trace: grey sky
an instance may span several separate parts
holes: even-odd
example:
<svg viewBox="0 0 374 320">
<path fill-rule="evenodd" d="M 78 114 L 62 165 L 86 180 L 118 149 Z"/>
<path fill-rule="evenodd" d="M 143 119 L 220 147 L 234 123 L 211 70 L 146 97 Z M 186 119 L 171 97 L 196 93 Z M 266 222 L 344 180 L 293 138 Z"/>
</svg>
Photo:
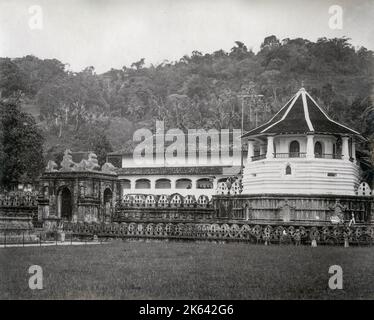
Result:
<svg viewBox="0 0 374 320">
<path fill-rule="evenodd" d="M 321 36 L 332 37 L 348 36 L 354 45 L 374 49 L 373 19 L 374 15 L 374 0 L 261 0 L 122 0 L 67 0 L 62 1 L 22 0 L 0 0 L 0 56 L 17 57 L 32 54 L 41 58 L 56 58 L 70 65 L 70 69 L 78 71 L 91 64 L 99 74 L 112 68 L 120 68 L 144 57 L 147 63 L 157 64 L 165 60 L 174 61 L 195 50 L 205 53 L 221 49 L 229 51 L 236 40 L 242 41 L 256 52 L 265 37 L 274 33 L 279 39 L 301 37 L 314 41 Z M 330 15 L 327 10 L 334 4 L 342 5 L 343 11 L 343 30 L 335 30 L 329 29 L 328 22 Z M 43 28 L 39 30 L 30 30 L 29 21 L 31 15 L 28 11 L 31 5 L 40 5 L 43 11 Z"/>
</svg>

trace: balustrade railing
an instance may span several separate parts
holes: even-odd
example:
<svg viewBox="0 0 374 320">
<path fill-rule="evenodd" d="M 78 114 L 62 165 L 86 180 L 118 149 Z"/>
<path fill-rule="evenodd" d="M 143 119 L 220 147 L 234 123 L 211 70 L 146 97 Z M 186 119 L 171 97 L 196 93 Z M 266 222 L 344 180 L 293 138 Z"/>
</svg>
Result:
<svg viewBox="0 0 374 320">
<path fill-rule="evenodd" d="M 33 207 L 37 206 L 37 193 L 35 192 L 10 192 L 8 193 L 0 193 L 0 207 Z"/>
<path fill-rule="evenodd" d="M 306 153 L 296 152 L 292 152 L 288 153 L 274 153 L 274 158 L 306 158 Z M 315 158 L 334 159 L 342 159 L 342 155 L 340 154 L 328 154 L 325 153 L 321 154 L 314 154 Z"/>
<path fill-rule="evenodd" d="M 296 152 L 291 152 L 289 153 L 274 153 L 274 158 L 304 158 L 306 157 L 306 153 Z"/>
<path fill-rule="evenodd" d="M 322 154 L 315 154 L 315 158 L 334 159 L 342 159 L 342 155 L 340 154 L 328 154 L 324 153 Z"/>
<path fill-rule="evenodd" d="M 331 245 L 341 245 L 347 240 L 352 243 L 359 245 L 366 245 L 374 243 L 374 227 L 366 227 L 354 225 L 350 227 L 340 225 L 332 226 L 304 226 L 284 224 L 272 225 L 247 222 L 243 223 L 238 222 L 234 223 L 226 222 L 222 223 L 216 222 L 209 223 L 205 222 L 201 223 L 193 222 L 171 222 L 167 221 L 161 222 L 134 221 L 132 222 L 110 223 L 106 224 L 92 223 L 64 223 L 63 230 L 70 235 L 70 239 L 79 238 L 86 239 L 92 237 L 93 239 L 112 238 L 116 237 L 121 238 L 147 238 L 182 239 L 201 240 L 205 239 L 218 240 L 230 240 L 270 244 L 268 243 L 291 244 L 310 244 L 312 240 Z"/>
<path fill-rule="evenodd" d="M 254 161 L 261 160 L 266 158 L 266 154 L 261 154 L 263 155 L 252 156 L 251 159 L 252 157 L 252 161 Z"/>
</svg>

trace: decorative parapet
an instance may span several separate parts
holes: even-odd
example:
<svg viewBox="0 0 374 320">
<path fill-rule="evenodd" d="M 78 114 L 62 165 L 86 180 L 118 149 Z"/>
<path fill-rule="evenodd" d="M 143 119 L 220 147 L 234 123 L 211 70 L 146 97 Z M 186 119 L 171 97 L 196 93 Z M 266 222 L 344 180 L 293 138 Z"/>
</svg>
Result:
<svg viewBox="0 0 374 320">
<path fill-rule="evenodd" d="M 108 174 L 117 175 L 116 168 L 112 164 L 107 162 L 103 164 L 100 171 L 100 167 L 98 163 L 97 156 L 95 153 L 91 152 L 88 155 L 88 159 L 82 159 L 78 164 L 73 161 L 72 153 L 70 149 L 65 150 L 63 158 L 60 164 L 61 169 L 57 170 L 57 166 L 56 162 L 52 161 L 53 160 L 48 161 L 47 166 L 45 170 L 46 173 L 56 172 L 102 172 Z"/>
<path fill-rule="evenodd" d="M 116 202 L 116 212 L 129 208 L 196 208 L 207 208 L 212 207 L 212 203 L 208 196 L 204 195 L 199 196 L 197 199 L 192 195 L 183 196 L 177 193 L 172 194 L 174 195 L 167 195 L 165 194 L 161 195 L 129 194 L 125 195 L 122 199 Z"/>
<path fill-rule="evenodd" d="M 347 222 L 351 220 L 353 215 L 356 223 L 370 223 L 372 218 L 373 212 L 374 202 L 372 197 L 324 195 L 306 195 L 284 194 L 265 194 L 243 195 L 232 196 L 213 196 L 213 203 L 217 212 L 218 217 L 232 219 L 236 218 L 253 221 L 266 221 L 269 223 L 279 223 L 283 222 L 296 223 L 301 223 L 315 225 L 328 225 L 336 223 Z"/>
<path fill-rule="evenodd" d="M 172 216 L 166 215 L 150 221 L 143 220 L 136 217 L 128 217 L 122 220 L 127 222 L 115 222 L 106 224 L 90 223 L 64 223 L 63 230 L 72 235 L 85 237 L 116 238 L 129 238 L 140 239 L 153 238 L 160 239 L 207 240 L 238 241 L 257 243 L 289 244 L 294 243 L 295 245 L 306 244 L 310 245 L 313 240 L 317 242 L 332 245 L 342 245 L 345 240 L 357 244 L 374 244 L 374 226 L 354 226 L 350 227 L 340 226 L 312 226 L 292 225 L 284 224 L 272 225 L 260 223 L 250 223 L 209 220 L 209 214 L 205 216 L 205 222 L 200 216 L 200 220 L 195 220 L 193 214 L 190 216 Z"/>
</svg>

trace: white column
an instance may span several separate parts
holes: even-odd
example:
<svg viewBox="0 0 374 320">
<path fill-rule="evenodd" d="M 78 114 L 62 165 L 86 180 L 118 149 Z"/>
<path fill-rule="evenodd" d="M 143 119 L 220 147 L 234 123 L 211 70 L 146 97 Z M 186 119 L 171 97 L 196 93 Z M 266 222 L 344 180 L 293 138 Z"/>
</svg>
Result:
<svg viewBox="0 0 374 320">
<path fill-rule="evenodd" d="M 148 179 L 150 182 L 150 186 L 149 193 L 151 194 L 155 194 L 156 190 L 156 180 L 160 178 L 161 177 L 151 177 L 153 178 L 148 178 Z M 146 176 L 145 178 L 147 178 Z"/>
<path fill-rule="evenodd" d="M 314 135 L 308 134 L 307 137 L 306 157 L 310 159 L 315 157 L 314 152 Z"/>
<path fill-rule="evenodd" d="M 137 189 L 136 188 L 136 181 L 141 177 L 136 178 L 135 176 L 131 183 L 132 188 L 134 193 L 135 193 Z"/>
<path fill-rule="evenodd" d="M 124 193 L 124 189 L 123 182 L 124 181 L 120 180 L 120 192 L 119 190 L 120 197 L 121 201 L 122 200 Z"/>
<path fill-rule="evenodd" d="M 348 144 L 349 138 L 347 137 L 342 137 L 342 156 L 343 160 L 349 160 L 349 142 Z"/>
<path fill-rule="evenodd" d="M 191 189 L 196 189 L 196 183 L 199 178 L 195 177 L 189 177 L 190 181 L 191 179 L 191 185 L 192 183 Z"/>
<path fill-rule="evenodd" d="M 196 186 L 197 180 L 200 178 L 196 177 L 189 177 L 189 180 L 190 178 L 192 184 L 191 189 L 187 190 L 188 192 L 188 194 L 193 195 L 196 197 L 196 201 L 197 200 L 199 193 L 199 188 L 198 190 Z"/>
<path fill-rule="evenodd" d="M 213 180 L 213 194 L 216 194 L 217 189 L 218 185 L 218 181 L 217 177 L 214 177 Z"/>
<path fill-rule="evenodd" d="M 254 157 L 254 141 L 252 140 L 248 140 L 248 147 L 247 162 L 251 162 L 252 160 L 253 155 Z"/>
<path fill-rule="evenodd" d="M 267 149 L 266 158 L 269 159 L 273 159 L 274 157 L 274 151 L 273 136 L 268 136 L 267 139 Z"/>
<path fill-rule="evenodd" d="M 352 139 L 352 143 L 351 147 L 353 148 L 351 150 L 353 161 L 357 160 L 356 159 L 356 152 L 355 143 L 354 139 Z"/>
<path fill-rule="evenodd" d="M 182 178 L 180 177 L 168 177 L 168 178 L 170 181 L 171 188 L 171 192 L 174 193 L 176 192 L 176 182 L 178 178 Z"/>
</svg>

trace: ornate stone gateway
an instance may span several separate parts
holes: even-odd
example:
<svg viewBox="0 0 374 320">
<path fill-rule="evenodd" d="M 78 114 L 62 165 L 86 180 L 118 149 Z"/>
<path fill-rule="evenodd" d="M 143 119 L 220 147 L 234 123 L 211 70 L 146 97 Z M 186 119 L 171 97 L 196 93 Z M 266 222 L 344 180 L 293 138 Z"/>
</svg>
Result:
<svg viewBox="0 0 374 320">
<path fill-rule="evenodd" d="M 57 226 L 59 222 L 110 222 L 112 219 L 114 206 L 116 201 L 118 180 L 113 165 L 105 163 L 102 167 L 100 172 L 97 162 L 96 155 L 92 153 L 89 155 L 88 160 L 82 160 L 78 165 L 72 161 L 71 152 L 67 150 L 61 163 L 61 169 L 56 170 L 57 165 L 53 162 L 49 161 L 46 171 L 40 179 L 38 204 L 38 220 L 43 222 L 44 228 L 49 229 Z"/>
<path fill-rule="evenodd" d="M 71 192 L 68 187 L 64 186 L 58 192 L 57 201 L 58 201 L 57 205 L 58 211 L 58 215 L 59 217 L 60 215 L 63 220 L 71 221 L 72 217 L 72 199 Z"/>
</svg>

